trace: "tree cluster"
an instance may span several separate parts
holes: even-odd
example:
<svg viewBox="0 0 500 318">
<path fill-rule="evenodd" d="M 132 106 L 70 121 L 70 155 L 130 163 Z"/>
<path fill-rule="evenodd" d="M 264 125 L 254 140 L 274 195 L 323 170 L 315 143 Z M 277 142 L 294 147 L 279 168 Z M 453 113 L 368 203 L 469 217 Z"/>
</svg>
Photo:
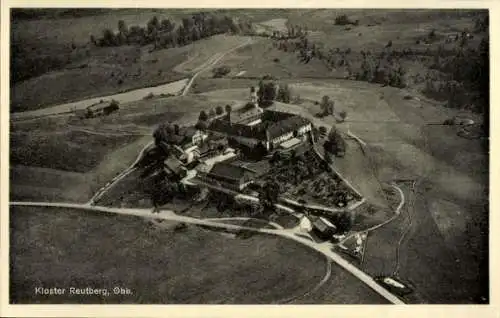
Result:
<svg viewBox="0 0 500 318">
<path fill-rule="evenodd" d="M 405 71 L 399 62 L 389 54 L 382 53 L 377 56 L 369 53 L 361 52 L 362 58 L 361 69 L 356 74 L 356 79 L 400 88 L 406 87 L 405 76 Z"/>
<path fill-rule="evenodd" d="M 259 83 L 259 88 L 257 93 L 258 99 L 259 104 L 265 106 L 271 105 L 276 98 L 277 93 L 276 88 L 276 84 L 272 81 L 265 81 L 261 80 Z"/>
<path fill-rule="evenodd" d="M 259 194 L 259 198 L 261 205 L 263 205 L 265 210 L 266 209 L 272 209 L 274 205 L 278 202 L 278 198 L 281 191 L 279 183 L 274 180 L 270 180 L 266 181 Z"/>
<path fill-rule="evenodd" d="M 355 25 L 355 26 L 359 25 L 359 20 L 357 20 L 353 21 L 349 19 L 347 15 L 343 14 L 336 17 L 335 20 L 334 24 L 337 25 Z"/>
<path fill-rule="evenodd" d="M 290 103 L 291 97 L 291 91 L 288 85 L 286 84 L 280 84 L 278 90 L 276 97 L 276 101 L 279 101 L 285 103 Z"/>
<path fill-rule="evenodd" d="M 252 29 L 252 25 L 245 21 L 240 20 L 236 22 L 231 17 L 201 12 L 188 17 L 184 17 L 178 25 L 174 22 L 168 19 L 159 20 L 156 16 L 150 19 L 145 27 L 135 26 L 128 27 L 122 19 L 118 23 L 118 32 L 114 32 L 109 29 L 102 30 L 102 37 L 98 39 L 91 35 L 91 42 L 101 46 L 140 45 L 140 46 L 153 44 L 155 49 L 168 48 L 186 45 L 198 40 L 218 34 L 228 33 L 235 34 L 248 32 Z"/>
<path fill-rule="evenodd" d="M 432 66 L 437 72 L 428 73 L 426 78 L 424 92 L 428 96 L 440 100 L 446 100 L 448 107 L 463 109 L 468 109 L 478 112 L 483 112 L 487 110 L 489 106 L 489 39 L 484 37 L 477 48 L 463 47 L 459 43 L 455 49 L 455 54 L 450 56 L 444 54 L 439 50 L 436 52 Z"/>
<path fill-rule="evenodd" d="M 179 125 L 170 123 L 171 122 L 166 122 L 168 123 L 163 123 L 158 126 L 153 133 L 153 136 L 155 143 L 156 146 L 164 150 L 168 153 L 168 144 L 171 139 L 170 137 L 175 134 L 179 134 L 180 130 L 180 129 Z"/>
<path fill-rule="evenodd" d="M 326 96 L 323 96 L 320 104 L 321 110 L 322 111 L 321 116 L 326 116 L 335 114 L 334 113 L 334 108 L 335 104 L 333 100 L 331 100 L 329 96 L 325 95 Z"/>
<path fill-rule="evenodd" d="M 327 140 L 324 144 L 325 153 L 334 154 L 332 155 L 338 156 L 342 156 L 346 149 L 346 145 L 345 141 L 338 131 L 334 128 L 332 128 L 328 136 Z"/>
</svg>

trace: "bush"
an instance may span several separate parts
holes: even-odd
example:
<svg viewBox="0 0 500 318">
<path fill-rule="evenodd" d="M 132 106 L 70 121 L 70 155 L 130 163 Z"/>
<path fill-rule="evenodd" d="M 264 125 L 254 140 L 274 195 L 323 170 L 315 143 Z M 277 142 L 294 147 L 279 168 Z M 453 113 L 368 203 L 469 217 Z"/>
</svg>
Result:
<svg viewBox="0 0 500 318">
<path fill-rule="evenodd" d="M 230 73 L 231 69 L 227 66 L 222 66 L 220 67 L 214 68 L 212 72 L 213 72 L 213 77 L 215 78 L 219 78 L 224 76 Z"/>
<path fill-rule="evenodd" d="M 342 14 L 344 15 L 336 16 L 334 24 L 337 25 L 347 25 L 352 24 L 352 23 L 347 16 L 348 15 Z"/>
</svg>

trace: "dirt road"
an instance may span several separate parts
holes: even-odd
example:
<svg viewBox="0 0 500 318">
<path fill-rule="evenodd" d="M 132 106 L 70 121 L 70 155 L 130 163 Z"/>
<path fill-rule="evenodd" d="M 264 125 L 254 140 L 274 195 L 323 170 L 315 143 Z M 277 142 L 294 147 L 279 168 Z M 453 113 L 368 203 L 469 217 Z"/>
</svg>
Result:
<svg viewBox="0 0 500 318">
<path fill-rule="evenodd" d="M 380 285 L 370 276 L 344 259 L 332 250 L 333 246 L 330 242 L 317 243 L 304 238 L 300 236 L 292 229 L 258 229 L 256 228 L 216 222 L 184 216 L 178 215 L 174 212 L 169 210 L 163 210 L 153 215 L 150 209 L 136 209 L 112 208 L 97 206 L 91 206 L 86 204 L 64 203 L 32 202 L 10 202 L 10 206 L 30 206 L 49 207 L 68 208 L 118 214 L 160 219 L 185 223 L 232 230 L 243 230 L 268 234 L 290 239 L 309 247 L 321 253 L 349 272 L 393 304 L 404 304 L 404 302 Z"/>
<path fill-rule="evenodd" d="M 9 114 L 12 120 L 17 120 L 33 118 L 72 112 L 76 110 L 81 110 L 95 103 L 97 103 L 101 100 L 115 100 L 122 104 L 134 101 L 141 100 L 150 93 L 157 95 L 164 94 L 178 94 L 186 85 L 188 78 L 181 80 L 157 86 L 149 87 L 133 90 L 123 93 L 87 99 L 75 102 L 58 105 L 33 111 L 29 111 Z"/>
<path fill-rule="evenodd" d="M 213 67 L 223 58 L 228 54 L 240 48 L 250 44 L 254 42 L 254 40 L 252 39 L 248 39 L 247 41 L 223 53 L 220 53 L 214 56 L 206 62 L 200 66 L 196 68 L 196 72 L 191 78 L 187 84 L 182 92 L 182 96 L 188 95 L 187 94 L 197 76 L 203 72 Z"/>
</svg>

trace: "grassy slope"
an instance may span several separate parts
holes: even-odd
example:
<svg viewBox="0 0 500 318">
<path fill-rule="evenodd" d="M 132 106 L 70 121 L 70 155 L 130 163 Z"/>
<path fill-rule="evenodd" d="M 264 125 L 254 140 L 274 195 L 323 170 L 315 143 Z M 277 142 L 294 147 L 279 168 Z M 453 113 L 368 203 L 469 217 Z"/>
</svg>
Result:
<svg viewBox="0 0 500 318">
<path fill-rule="evenodd" d="M 313 60 L 308 64 L 301 63 L 295 54 L 283 52 L 273 47 L 272 41 L 268 39 L 262 38 L 255 43 L 236 50 L 225 58 L 223 64 L 229 66 L 235 74 L 241 71 L 246 71 L 243 77 L 260 77 L 266 74 L 272 75 L 278 78 L 310 77 L 329 77 L 330 73 L 319 60 Z"/>
<path fill-rule="evenodd" d="M 247 240 L 231 240 L 211 232 L 192 228 L 185 232 L 177 234 L 152 228 L 142 220 L 136 218 L 98 215 L 73 211 L 29 208 L 13 208 L 11 216 L 11 245 L 12 251 L 11 286 L 16 289 L 12 296 L 16 302 L 69 302 L 92 302 L 183 303 L 268 303 L 299 294 L 303 294 L 321 279 L 324 273 L 324 262 L 319 255 L 293 243 L 272 237 L 254 236 Z M 63 297 L 59 298 L 33 297 L 32 287 L 39 286 L 85 286 L 107 287 L 119 286 L 132 289 L 133 296 L 113 296 L 103 300 L 95 297 Z M 293 262 L 286 260 L 293 254 Z"/>
<path fill-rule="evenodd" d="M 116 29 L 119 20 L 124 20 L 127 25 L 143 25 L 154 16 L 161 18 L 170 18 L 178 23 L 181 17 L 194 13 L 192 9 L 173 10 L 157 9 L 118 9 L 98 12 L 81 17 L 69 18 L 55 18 L 48 13 L 44 18 L 28 20 L 13 20 L 11 30 L 11 44 L 13 52 L 13 72 L 17 70 L 27 75 L 36 76 L 11 86 L 12 105 L 12 111 L 31 110 L 57 103 L 77 100 L 86 97 L 94 97 L 146 86 L 150 86 L 176 80 L 184 76 L 178 72 L 189 72 L 214 54 L 242 41 L 243 37 L 216 37 L 183 47 L 152 52 L 148 52 L 148 48 L 139 49 L 134 47 L 102 48 L 91 47 L 88 43 L 90 34 L 99 37 L 105 28 Z M 60 67 L 49 67 L 44 70 L 29 70 L 30 61 L 45 57 L 59 60 Z M 172 69 L 187 59 L 185 67 L 179 67 L 177 73 Z M 259 18 L 249 17 L 254 21 Z M 72 43 L 76 46 L 71 48 Z"/>
<path fill-rule="evenodd" d="M 148 86 L 153 86 L 181 79 L 186 76 L 172 71 L 173 67 L 185 60 L 186 54 L 185 50 L 171 49 L 150 53 L 143 49 L 137 49 L 133 47 L 121 47 L 117 48 L 96 48 L 90 49 L 90 56 L 79 59 L 75 66 L 83 65 L 87 67 L 72 69 L 72 64 L 65 69 L 44 74 L 13 85 L 11 91 L 12 100 L 11 107 L 13 112 L 38 109 L 60 103 L 74 101 L 86 98 L 102 96 Z"/>
<path fill-rule="evenodd" d="M 10 168 L 10 199 L 13 201 L 24 201 L 28 200 L 37 201 L 43 201 L 86 202 L 91 196 L 91 191 L 87 176 L 82 173 L 64 171 L 53 169 L 17 165 Z"/>
<path fill-rule="evenodd" d="M 31 110 L 52 105 L 53 104 L 110 94 L 138 88 L 157 85 L 183 78 L 205 63 L 217 53 L 221 53 L 246 41 L 248 37 L 219 35 L 182 47 L 149 52 L 147 48 L 139 48 L 128 46 L 113 48 L 90 48 L 88 57 L 81 58 L 64 70 L 51 72 L 16 84 L 12 89 L 12 110 L 17 111 Z M 77 68 L 81 65 L 87 65 L 84 69 Z M 74 65 L 77 69 L 71 69 Z"/>
</svg>

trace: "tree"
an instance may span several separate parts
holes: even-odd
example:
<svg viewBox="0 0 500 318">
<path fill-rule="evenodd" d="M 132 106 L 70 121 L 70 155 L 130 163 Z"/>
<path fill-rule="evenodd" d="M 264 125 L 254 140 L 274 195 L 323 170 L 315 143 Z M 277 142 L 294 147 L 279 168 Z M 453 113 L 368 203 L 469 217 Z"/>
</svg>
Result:
<svg viewBox="0 0 500 318">
<path fill-rule="evenodd" d="M 334 113 L 334 102 L 331 100 L 330 100 L 329 96 L 326 95 L 322 97 L 322 100 L 320 105 L 322 112 L 322 114 L 326 116 Z"/>
<path fill-rule="evenodd" d="M 213 72 L 213 77 L 215 78 L 219 78 L 224 76 L 230 73 L 231 69 L 227 66 L 222 66 L 220 67 L 215 68 L 211 71 Z"/>
<path fill-rule="evenodd" d="M 280 85 L 278 91 L 276 98 L 277 101 L 280 101 L 286 103 L 290 103 L 291 95 L 291 94 L 290 90 L 287 84 L 283 84 L 285 85 Z"/>
<path fill-rule="evenodd" d="M 116 38 L 114 33 L 109 29 L 105 29 L 104 31 L 103 29 L 103 37 L 101 40 L 103 46 L 115 46 L 116 44 Z"/>
<path fill-rule="evenodd" d="M 337 133 L 338 135 L 337 131 L 335 127 L 332 127 L 328 135 L 328 140 L 335 140 L 337 137 Z"/>
<path fill-rule="evenodd" d="M 326 153 L 330 153 L 335 155 L 338 156 L 343 156 L 346 146 L 345 141 L 335 128 L 336 127 L 332 127 L 331 131 L 329 133 L 327 141 L 324 144 L 324 149 Z"/>
<path fill-rule="evenodd" d="M 350 230 L 352 226 L 352 219 L 349 213 L 347 212 L 344 212 L 337 214 L 335 218 L 334 223 L 336 226 L 339 233 L 344 233 Z"/>
<path fill-rule="evenodd" d="M 224 111 L 222 107 L 221 106 L 217 106 L 215 111 L 217 115 L 219 115 L 223 114 Z"/>
<path fill-rule="evenodd" d="M 96 46 L 97 46 L 97 41 L 94 35 L 91 34 L 90 37 L 90 43 L 91 43 Z"/>
<path fill-rule="evenodd" d="M 160 24 L 158 18 L 155 16 L 149 20 L 147 24 L 147 28 L 148 34 L 150 34 L 154 32 L 160 28 Z"/>
<path fill-rule="evenodd" d="M 209 118 L 208 117 L 207 113 L 203 110 L 201 111 L 200 112 L 199 117 L 199 121 L 205 121 Z"/>
<path fill-rule="evenodd" d="M 171 32 L 174 28 L 174 24 L 168 19 L 163 19 L 161 22 L 161 27 L 162 31 L 169 32 Z"/>
<path fill-rule="evenodd" d="M 232 109 L 231 104 L 230 106 L 229 104 L 225 106 L 225 109 L 226 113 L 229 113 L 227 114 L 231 113 Z"/>
<path fill-rule="evenodd" d="M 339 114 L 340 117 L 342 121 L 346 121 L 345 120 L 347 116 L 347 112 L 345 111 L 341 111 Z"/>
<path fill-rule="evenodd" d="M 259 104 L 264 105 L 270 105 L 275 100 L 276 96 L 276 87 L 274 82 L 270 81 L 265 83 L 261 81 L 259 84 L 259 89 L 258 94 L 259 100 Z"/>
<path fill-rule="evenodd" d="M 195 128 L 201 131 L 205 131 L 207 129 L 207 125 L 205 121 L 199 121 L 195 124 Z"/>
<path fill-rule="evenodd" d="M 118 30 L 120 34 L 122 34 L 126 35 L 128 31 L 128 28 L 124 20 L 119 20 L 118 23 Z"/>
<path fill-rule="evenodd" d="M 153 135 L 155 143 L 156 146 L 161 147 L 162 145 L 162 143 L 167 142 L 168 138 L 168 134 L 166 129 L 167 125 L 166 123 L 162 123 L 154 130 Z"/>
<path fill-rule="evenodd" d="M 113 99 L 112 99 L 109 106 L 110 110 L 115 111 L 119 109 L 119 102 Z"/>
<path fill-rule="evenodd" d="M 271 165 L 275 165 L 279 163 L 281 160 L 281 156 L 279 152 L 277 151 L 275 151 L 272 156 L 269 160 L 269 163 L 270 161 Z"/>
<path fill-rule="evenodd" d="M 212 108 L 209 112 L 209 117 L 214 117 L 216 114 L 216 110 Z"/>
<path fill-rule="evenodd" d="M 433 29 L 429 32 L 428 36 L 429 40 L 434 40 L 436 37 L 436 31 L 437 30 Z"/>
<path fill-rule="evenodd" d="M 280 187 L 278 183 L 274 180 L 268 180 L 264 185 L 260 193 L 259 194 L 259 198 L 262 205 L 263 205 L 265 209 L 267 208 L 271 208 L 277 203 L 280 192 Z"/>
</svg>

